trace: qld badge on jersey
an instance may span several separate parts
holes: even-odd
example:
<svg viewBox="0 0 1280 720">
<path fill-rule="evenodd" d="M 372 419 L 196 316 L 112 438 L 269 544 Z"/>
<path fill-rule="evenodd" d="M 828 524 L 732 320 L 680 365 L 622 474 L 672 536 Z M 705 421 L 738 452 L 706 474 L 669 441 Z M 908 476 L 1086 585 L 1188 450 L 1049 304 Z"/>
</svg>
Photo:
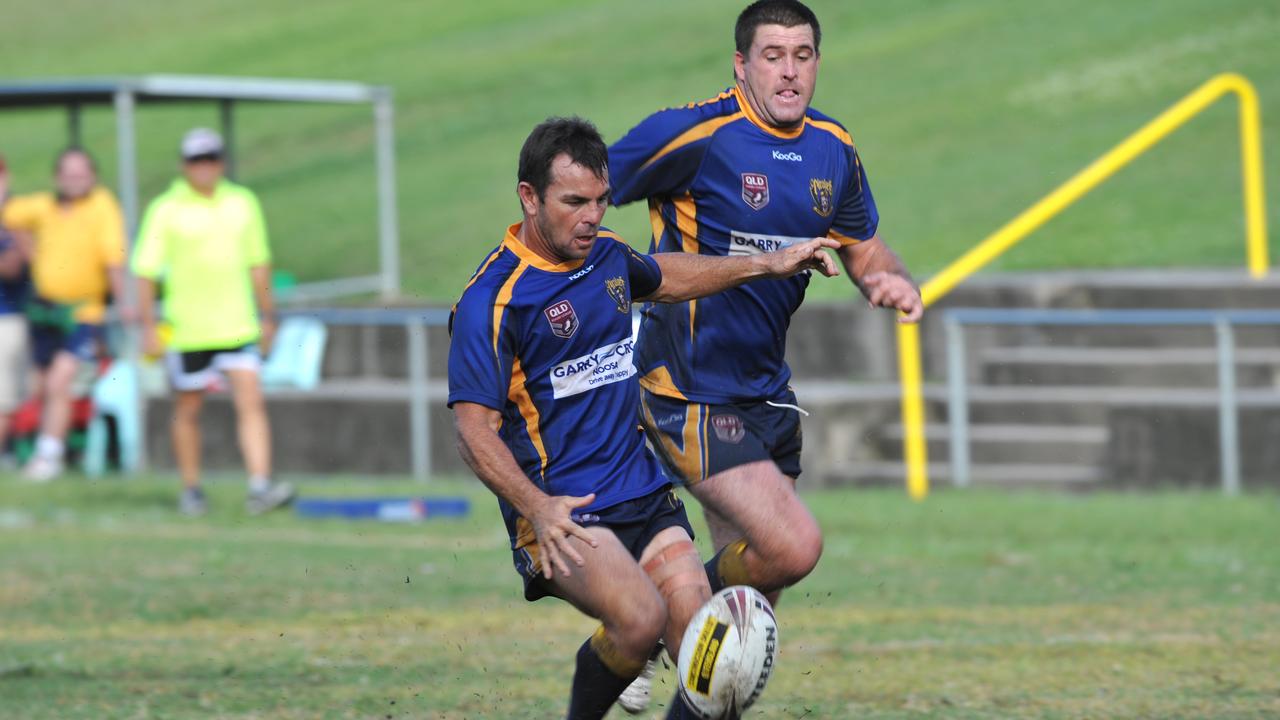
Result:
<svg viewBox="0 0 1280 720">
<path fill-rule="evenodd" d="M 742 191 L 741 196 L 744 202 L 754 210 L 760 210 L 769 203 L 769 192 L 767 176 L 760 173 L 742 173 Z"/>
<path fill-rule="evenodd" d="M 548 321 L 554 335 L 561 338 L 568 339 L 576 332 L 580 323 L 577 318 L 573 307 L 567 299 L 556 302 L 544 309 L 544 315 Z"/>
<path fill-rule="evenodd" d="M 828 217 L 834 212 L 833 191 L 833 182 L 828 179 L 812 178 L 810 182 L 810 190 L 813 203 L 812 209 L 823 218 Z"/>
<path fill-rule="evenodd" d="M 622 276 L 610 278 L 605 281 L 605 290 L 614 301 L 619 312 L 626 313 L 630 312 L 630 300 L 627 294 L 626 284 Z"/>
</svg>

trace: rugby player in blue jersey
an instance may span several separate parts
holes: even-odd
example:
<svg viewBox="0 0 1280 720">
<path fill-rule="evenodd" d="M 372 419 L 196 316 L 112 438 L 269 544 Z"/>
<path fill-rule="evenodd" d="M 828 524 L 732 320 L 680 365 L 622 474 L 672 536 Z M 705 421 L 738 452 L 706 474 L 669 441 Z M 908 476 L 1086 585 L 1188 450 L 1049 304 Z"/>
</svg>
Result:
<svg viewBox="0 0 1280 720">
<path fill-rule="evenodd" d="M 790 245 L 775 252 L 723 258 L 676 253 L 642 255 L 600 225 L 610 197 L 606 146 L 592 124 L 579 119 L 551 119 L 535 128 L 521 149 L 517 190 L 524 216 L 478 267 L 453 311 L 449 363 L 449 404 L 454 411 L 460 454 L 481 480 L 497 495 L 527 600 L 557 595 L 603 623 L 578 652 L 569 708 L 569 718 L 602 718 L 619 694 L 638 674 L 661 637 L 675 658 L 685 624 L 711 593 L 682 503 L 637 425 L 640 392 L 633 363 L 632 301 L 678 302 L 721 291 L 757 278 L 780 278 L 811 270 L 837 275 L 835 261 L 824 250 L 839 245 L 826 237 Z M 676 699 L 669 718 L 689 711 Z"/>
<path fill-rule="evenodd" d="M 820 23 L 809 8 L 794 0 L 763 0 L 745 7 L 735 25 L 734 86 L 713 98 L 652 114 L 610 148 L 612 202 L 619 205 L 646 198 L 653 228 L 651 252 L 681 251 L 696 256 L 746 257 L 820 237 L 838 240 L 841 263 L 872 306 L 899 310 L 902 322 L 918 322 L 924 309 L 921 298 L 905 267 L 877 234 L 879 218 L 865 169 L 845 127 L 810 107 L 819 68 Z M 703 505 L 716 553 L 706 566 L 714 590 L 733 584 L 751 584 L 776 601 L 778 592 L 808 575 L 823 550 L 820 528 L 794 489 L 800 470 L 801 426 L 784 353 L 789 319 L 802 302 L 809 277 L 799 276 L 750 283 L 704 299 L 679 304 L 645 306 L 636 350 L 645 429 L 666 466 Z M 650 669 L 620 700 L 629 711 L 639 711 L 647 702 Z"/>
</svg>

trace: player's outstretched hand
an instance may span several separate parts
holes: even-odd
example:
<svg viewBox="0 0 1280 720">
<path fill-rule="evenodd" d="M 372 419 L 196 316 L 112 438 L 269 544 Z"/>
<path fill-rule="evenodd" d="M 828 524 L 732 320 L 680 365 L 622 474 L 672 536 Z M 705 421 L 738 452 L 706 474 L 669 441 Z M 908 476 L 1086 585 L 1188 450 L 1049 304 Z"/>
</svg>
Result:
<svg viewBox="0 0 1280 720">
<path fill-rule="evenodd" d="M 861 284 L 871 307 L 883 307 L 896 309 L 902 313 L 898 320 L 905 324 L 916 323 L 922 318 L 924 307 L 919 292 L 908 279 L 899 274 L 887 272 L 874 272 L 862 278 Z"/>
<path fill-rule="evenodd" d="M 825 249 L 836 249 L 841 246 L 836 240 L 822 237 L 795 244 L 764 255 L 767 265 L 769 275 L 775 277 L 787 277 L 806 270 L 815 270 L 831 278 L 839 273 L 835 262 Z"/>
<path fill-rule="evenodd" d="M 549 580 L 553 578 L 553 568 L 558 569 L 565 578 L 572 574 L 564 558 L 566 557 L 579 567 L 585 565 L 585 560 L 568 541 L 569 536 L 573 536 L 593 547 L 598 546 L 598 541 L 571 519 L 573 511 L 588 505 L 595 500 L 595 493 L 583 497 L 559 496 L 548 497 L 528 519 L 533 527 L 538 544 L 543 554 L 542 571 L 545 578 Z"/>
</svg>

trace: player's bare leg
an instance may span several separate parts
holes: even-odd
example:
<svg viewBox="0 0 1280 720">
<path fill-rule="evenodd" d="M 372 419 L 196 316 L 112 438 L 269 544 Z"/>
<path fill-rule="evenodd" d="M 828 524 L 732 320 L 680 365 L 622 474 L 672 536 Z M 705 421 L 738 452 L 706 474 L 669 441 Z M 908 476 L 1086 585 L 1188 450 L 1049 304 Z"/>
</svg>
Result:
<svg viewBox="0 0 1280 720">
<path fill-rule="evenodd" d="M 171 427 L 171 434 L 175 457 L 184 487 L 190 490 L 198 487 L 200 482 L 201 436 L 199 421 L 204 399 L 204 391 L 177 391 Z"/>
<path fill-rule="evenodd" d="M 556 593 L 586 614 L 601 620 L 602 625 L 579 650 L 570 703 L 569 720 L 602 719 L 626 686 L 637 676 L 666 627 L 667 610 L 657 587 L 613 533 L 606 528 L 592 527 L 586 530 L 599 542 L 595 548 L 573 536 L 565 540 L 585 561 L 583 566 L 572 565 L 567 577 L 556 567 L 551 583 Z"/>
<path fill-rule="evenodd" d="M 642 553 L 640 564 L 657 588 L 667 607 L 667 622 L 663 637 L 668 652 L 673 661 L 677 661 L 682 637 L 689 620 L 711 598 L 711 589 L 701 560 L 691 539 L 683 527 L 670 527 L 657 534 Z"/>
<path fill-rule="evenodd" d="M 815 568 L 822 551 L 822 535 L 815 519 L 796 493 L 794 480 L 781 472 L 772 461 L 758 461 L 722 471 L 688 488 L 704 507 L 717 553 L 707 568 L 713 591 L 729 585 L 746 584 L 757 588 L 775 603 L 780 590 L 799 581 Z"/>
</svg>

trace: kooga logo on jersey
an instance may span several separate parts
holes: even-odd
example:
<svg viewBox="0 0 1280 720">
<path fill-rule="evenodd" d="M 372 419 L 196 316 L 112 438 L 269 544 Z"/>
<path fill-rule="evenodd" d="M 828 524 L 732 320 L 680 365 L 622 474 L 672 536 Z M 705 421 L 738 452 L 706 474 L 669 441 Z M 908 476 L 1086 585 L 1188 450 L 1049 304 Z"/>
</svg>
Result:
<svg viewBox="0 0 1280 720">
<path fill-rule="evenodd" d="M 800 162 L 804 160 L 801 154 L 794 152 L 788 152 L 784 153 L 775 149 L 772 153 L 772 158 L 775 160 L 779 160 L 795 162 Z"/>
<path fill-rule="evenodd" d="M 625 380 L 635 374 L 633 359 L 633 339 L 626 339 L 600 347 L 587 355 L 563 362 L 553 367 L 550 372 L 554 398 L 559 399 L 576 395 L 601 386 Z"/>
</svg>

